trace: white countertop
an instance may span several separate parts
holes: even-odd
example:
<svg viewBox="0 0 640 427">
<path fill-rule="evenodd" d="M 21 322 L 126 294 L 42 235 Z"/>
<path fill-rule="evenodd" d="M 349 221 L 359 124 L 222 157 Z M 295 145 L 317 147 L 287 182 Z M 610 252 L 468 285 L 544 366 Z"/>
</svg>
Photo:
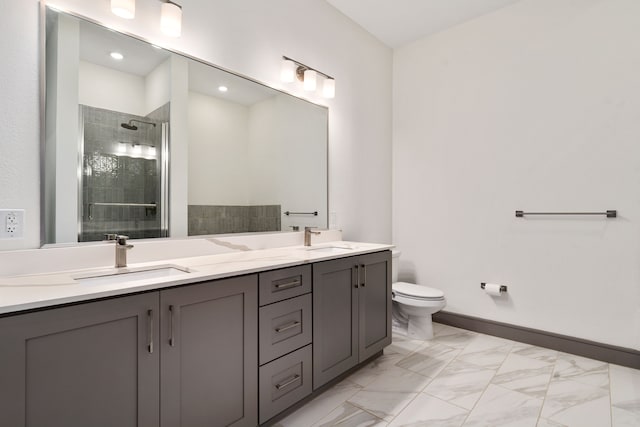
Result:
<svg viewBox="0 0 640 427">
<path fill-rule="evenodd" d="M 158 289 L 175 286 L 293 266 L 391 249 L 394 245 L 339 241 L 333 241 L 307 247 L 303 246 L 290 246 L 267 249 L 251 250 L 221 254 L 167 259 L 161 261 L 145 262 L 128 265 L 127 270 L 134 270 L 157 266 L 175 266 L 189 270 L 189 273 L 158 278 L 135 280 L 114 284 L 101 284 L 81 283 L 73 278 L 91 275 L 111 274 L 123 270 L 107 267 L 61 271 L 53 273 L 46 273 L 5 277 L 0 277 L 0 314 L 4 314 L 65 304 Z M 330 249 L 318 250 L 318 248 L 345 248 L 334 252 Z"/>
</svg>

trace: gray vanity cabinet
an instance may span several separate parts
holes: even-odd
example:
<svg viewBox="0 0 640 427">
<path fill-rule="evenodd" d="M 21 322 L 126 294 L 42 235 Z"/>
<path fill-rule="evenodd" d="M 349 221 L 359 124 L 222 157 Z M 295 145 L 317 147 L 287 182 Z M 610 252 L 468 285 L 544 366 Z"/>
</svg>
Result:
<svg viewBox="0 0 640 427">
<path fill-rule="evenodd" d="M 360 285 L 358 292 L 359 321 L 358 346 L 358 362 L 362 362 L 380 351 L 392 342 L 391 326 L 392 306 L 391 293 L 392 289 L 391 268 L 391 251 L 386 251 L 365 255 L 358 257 L 360 265 L 359 269 Z"/>
<path fill-rule="evenodd" d="M 258 360 L 257 337 L 257 275 L 238 277 L 161 291 L 162 322 L 160 335 L 161 359 L 161 427 L 173 427 L 256 426 L 258 422 L 257 411 L 257 373 Z"/>
<path fill-rule="evenodd" d="M 159 350 L 157 346 L 159 320 L 158 293 L 156 292 L 0 318 L 0 425 L 14 427 L 103 426 L 136 427 L 157 426 L 159 422 Z"/>
<path fill-rule="evenodd" d="M 376 253 L 316 263 L 313 266 L 313 359 L 314 390 L 318 388 L 349 369 L 380 351 L 391 342 L 391 251 L 385 251 Z"/>
</svg>

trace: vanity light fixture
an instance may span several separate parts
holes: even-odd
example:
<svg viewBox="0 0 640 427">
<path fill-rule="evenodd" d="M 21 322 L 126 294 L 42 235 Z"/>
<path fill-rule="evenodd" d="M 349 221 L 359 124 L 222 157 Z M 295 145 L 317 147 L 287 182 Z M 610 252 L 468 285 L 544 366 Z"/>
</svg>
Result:
<svg viewBox="0 0 640 427">
<path fill-rule="evenodd" d="M 119 52 L 115 52 L 115 51 L 110 53 L 111 58 L 118 61 L 123 60 L 124 56 Z"/>
<path fill-rule="evenodd" d="M 303 83 L 304 90 L 309 91 L 315 91 L 317 86 L 317 73 L 315 70 L 311 69 L 304 70 Z"/>
<path fill-rule="evenodd" d="M 294 77 L 297 77 L 299 81 L 303 82 L 303 88 L 307 91 L 315 91 L 317 87 L 317 76 L 320 75 L 324 78 L 322 94 L 326 98 L 335 98 L 335 79 L 328 75 L 293 59 L 283 56 L 283 59 L 281 67 L 281 81 L 285 83 L 289 83 L 294 81 Z"/>
<path fill-rule="evenodd" d="M 111 9 L 112 13 L 116 15 L 125 19 L 133 19 L 135 16 L 135 0 L 111 0 Z"/>
<path fill-rule="evenodd" d="M 328 78 L 324 80 L 323 87 L 323 96 L 330 99 L 335 97 L 335 79 L 331 78 Z"/>
<path fill-rule="evenodd" d="M 181 6 L 170 1 L 165 1 L 161 7 L 161 16 L 160 23 L 162 32 L 171 37 L 180 37 L 181 33 L 182 10 Z"/>
<path fill-rule="evenodd" d="M 284 58 L 282 62 L 281 69 L 281 81 L 286 83 L 290 83 L 295 80 L 297 64 L 292 60 L 282 57 Z"/>
</svg>

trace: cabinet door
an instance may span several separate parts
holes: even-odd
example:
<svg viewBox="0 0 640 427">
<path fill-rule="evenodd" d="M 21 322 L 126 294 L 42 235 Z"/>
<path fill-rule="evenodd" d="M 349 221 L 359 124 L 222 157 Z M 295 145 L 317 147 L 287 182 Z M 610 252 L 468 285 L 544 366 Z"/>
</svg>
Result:
<svg viewBox="0 0 640 427">
<path fill-rule="evenodd" d="M 154 344 L 158 331 L 158 292 L 144 294 L 13 316 L 0 319 L 0 424 L 13 427 L 26 426 L 34 427 L 101 426 L 157 426 L 159 421 L 159 386 L 158 382 L 159 356 Z"/>
<path fill-rule="evenodd" d="M 357 364 L 358 360 L 358 306 L 357 302 L 359 286 L 357 282 L 357 257 L 353 257 L 317 263 L 313 265 L 313 348 L 314 390 Z"/>
<path fill-rule="evenodd" d="M 167 290 L 161 292 L 162 323 L 161 328 L 161 426 L 166 427 L 178 427 L 253 426 L 257 426 L 257 352 L 257 277 L 253 275 L 221 280 Z"/>
<path fill-rule="evenodd" d="M 359 307 L 359 363 L 372 356 L 391 343 L 391 255 L 389 251 L 359 256 L 359 277 L 360 285 L 358 297 Z"/>
</svg>

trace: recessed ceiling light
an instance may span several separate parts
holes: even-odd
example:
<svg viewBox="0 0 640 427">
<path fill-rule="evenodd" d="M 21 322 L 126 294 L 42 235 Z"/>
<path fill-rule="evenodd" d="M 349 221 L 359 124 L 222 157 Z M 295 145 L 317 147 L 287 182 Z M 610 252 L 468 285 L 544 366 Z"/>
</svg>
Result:
<svg viewBox="0 0 640 427">
<path fill-rule="evenodd" d="M 220 92 L 227 92 L 228 90 L 229 89 L 225 86 L 219 86 L 218 89 Z"/>
<path fill-rule="evenodd" d="M 122 60 L 124 57 L 121 53 L 117 52 L 111 52 L 110 55 L 114 60 Z"/>
</svg>

